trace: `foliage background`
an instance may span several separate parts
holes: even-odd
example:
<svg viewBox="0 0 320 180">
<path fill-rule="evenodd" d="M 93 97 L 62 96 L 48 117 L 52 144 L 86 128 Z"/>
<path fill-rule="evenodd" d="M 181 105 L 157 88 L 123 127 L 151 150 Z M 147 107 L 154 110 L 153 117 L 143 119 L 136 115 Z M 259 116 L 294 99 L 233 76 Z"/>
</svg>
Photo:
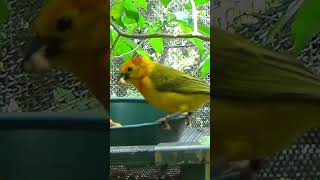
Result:
<svg viewBox="0 0 320 180">
<path fill-rule="evenodd" d="M 205 79 L 209 83 L 210 61 L 210 45 L 209 41 L 204 41 L 197 38 L 165 38 L 139 39 L 127 38 L 119 36 L 119 40 L 116 40 L 119 34 L 111 25 L 111 33 L 110 46 L 114 48 L 111 49 L 111 77 L 110 81 L 111 87 L 110 95 L 113 97 L 137 97 L 142 95 L 136 89 L 129 85 L 125 86 L 118 84 L 119 74 L 119 68 L 122 63 L 130 59 L 134 56 L 140 56 L 149 57 L 153 60 L 169 66 L 176 69 L 189 73 L 197 77 Z M 129 34 L 145 34 L 160 33 L 175 34 L 180 33 L 187 34 L 191 34 L 193 30 L 192 11 L 190 0 L 155 1 L 136 0 L 132 1 L 128 0 L 116 0 L 111 3 L 110 21 L 121 30 Z M 208 0 L 199 0 L 195 2 L 198 13 L 198 23 L 199 31 L 202 35 L 210 37 L 210 4 Z"/>
</svg>

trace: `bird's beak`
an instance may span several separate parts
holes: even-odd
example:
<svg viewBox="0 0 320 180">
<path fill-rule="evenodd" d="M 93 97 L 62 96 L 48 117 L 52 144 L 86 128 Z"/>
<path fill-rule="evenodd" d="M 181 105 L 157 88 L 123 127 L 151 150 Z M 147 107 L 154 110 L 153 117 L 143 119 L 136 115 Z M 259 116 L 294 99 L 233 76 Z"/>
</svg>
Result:
<svg viewBox="0 0 320 180">
<path fill-rule="evenodd" d="M 129 74 L 127 73 L 121 73 L 121 74 L 120 78 L 118 82 L 120 82 L 122 84 L 126 84 L 126 80 L 129 78 Z"/>
<path fill-rule="evenodd" d="M 23 63 L 23 67 L 25 71 L 30 73 L 33 72 L 41 72 L 48 71 L 49 69 L 49 63 L 46 57 L 45 56 L 45 50 L 46 48 L 40 38 L 35 37 L 30 43 L 25 55 Z"/>
</svg>

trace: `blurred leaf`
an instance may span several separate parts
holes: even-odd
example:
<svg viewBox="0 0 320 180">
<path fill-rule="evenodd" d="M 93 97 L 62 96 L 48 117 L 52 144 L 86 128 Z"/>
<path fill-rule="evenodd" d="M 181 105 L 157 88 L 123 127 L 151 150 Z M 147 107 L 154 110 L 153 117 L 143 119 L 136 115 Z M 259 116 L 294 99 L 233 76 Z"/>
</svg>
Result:
<svg viewBox="0 0 320 180">
<path fill-rule="evenodd" d="M 200 6 L 205 4 L 209 2 L 209 0 L 195 0 L 195 2 L 196 6 Z M 192 9 L 192 6 L 189 0 L 188 2 L 185 7 L 185 8 L 189 10 Z"/>
<path fill-rule="evenodd" d="M 117 31 L 111 29 L 110 32 L 110 45 L 112 46 L 115 40 L 118 35 Z"/>
<path fill-rule="evenodd" d="M 137 21 L 135 19 L 131 18 L 128 16 L 124 16 L 122 20 L 125 28 L 126 27 L 129 25 L 136 24 L 137 24 Z"/>
<path fill-rule="evenodd" d="M 151 46 L 155 51 L 156 53 L 161 54 L 162 54 L 164 49 L 163 46 L 163 38 L 152 38 L 148 39 L 148 40 Z M 148 30 L 148 34 L 151 34 L 155 32 L 151 27 Z"/>
<path fill-rule="evenodd" d="M 206 36 L 209 36 L 210 38 L 210 27 L 207 26 L 201 22 L 198 22 L 198 31 L 202 34 Z"/>
<path fill-rule="evenodd" d="M 143 16 L 139 13 L 139 20 L 138 24 L 142 29 L 145 25 L 145 20 Z"/>
<path fill-rule="evenodd" d="M 132 33 L 135 32 L 137 28 L 137 24 L 131 24 L 126 26 L 127 28 L 128 29 L 124 32 L 128 33 Z"/>
<path fill-rule="evenodd" d="M 201 67 L 201 78 L 205 78 L 210 72 L 210 55 L 208 55 L 208 56 L 205 60 Z"/>
<path fill-rule="evenodd" d="M 188 39 L 190 40 L 190 41 L 196 45 L 199 51 L 200 57 L 201 58 L 202 58 L 205 48 L 204 44 L 203 44 L 202 40 L 201 40 L 197 38 Z"/>
<path fill-rule="evenodd" d="M 125 38 L 120 38 L 120 39 L 117 44 L 113 52 L 112 51 L 112 56 L 119 56 L 125 54 L 123 53 L 127 53 L 131 51 L 133 49 L 128 45 L 129 43 L 127 42 L 132 40 Z M 126 61 L 130 59 L 131 59 L 133 54 L 131 53 L 129 54 L 127 54 L 123 56 L 123 59 Z"/>
<path fill-rule="evenodd" d="M 298 11 L 295 17 L 295 19 L 292 25 L 292 32 L 294 39 L 294 45 L 295 53 L 299 53 L 305 46 L 306 42 L 312 37 L 313 33 L 316 33 L 320 31 L 320 22 L 319 24 L 320 14 L 319 8 L 320 6 L 320 1 L 318 0 L 305 0 L 303 4 Z"/>
<path fill-rule="evenodd" d="M 143 48 L 139 48 L 138 47 L 137 52 L 140 56 L 150 58 L 149 53 L 142 49 Z"/>
<path fill-rule="evenodd" d="M 127 17 L 128 17 L 135 20 L 138 25 L 139 21 L 139 13 L 135 11 L 125 8 L 125 10 Z"/>
<path fill-rule="evenodd" d="M 185 6 L 186 11 L 187 10 L 191 10 L 192 8 L 192 6 L 189 0 L 188 2 Z"/>
<path fill-rule="evenodd" d="M 201 136 L 203 137 L 199 138 L 198 142 L 203 145 L 210 145 L 210 136 Z"/>
<path fill-rule="evenodd" d="M 195 4 L 199 6 L 199 5 L 203 5 L 209 2 L 209 0 L 195 0 Z"/>
<path fill-rule="evenodd" d="M 137 24 L 139 21 L 139 12 L 137 8 L 131 0 L 126 0 L 124 1 L 123 2 L 123 6 L 125 9 L 126 15 L 130 18 L 134 19 L 136 22 Z"/>
<path fill-rule="evenodd" d="M 187 12 L 183 11 L 176 11 L 178 12 L 174 12 L 173 14 L 176 18 L 178 20 L 185 21 L 183 20 L 190 19 L 191 18 L 189 14 Z"/>
<path fill-rule="evenodd" d="M 120 3 L 119 0 L 117 0 L 114 2 L 114 6 L 113 4 L 110 11 L 110 16 L 111 20 L 117 23 L 119 23 L 120 20 L 121 22 L 121 18 L 125 9 L 124 10 L 123 3 L 122 4 L 120 0 Z M 118 25 L 122 26 L 119 24 L 118 24 Z"/>
<path fill-rule="evenodd" d="M 148 5 L 146 0 L 133 0 L 136 5 L 141 8 L 143 8 L 146 12 L 147 10 Z"/>
<path fill-rule="evenodd" d="M 191 25 L 186 23 L 186 22 L 179 20 L 174 20 L 174 22 L 176 22 L 182 30 L 184 34 L 185 33 L 192 33 L 192 23 Z"/>
<path fill-rule="evenodd" d="M 158 54 L 162 54 L 163 52 L 163 38 L 153 38 L 149 39 L 149 42 L 152 47 Z"/>
<path fill-rule="evenodd" d="M 166 6 L 172 1 L 170 0 L 161 0 L 161 3 L 165 6 Z"/>
<path fill-rule="evenodd" d="M 148 52 L 147 52 L 140 47 L 139 48 L 138 47 L 136 51 L 140 56 L 144 57 L 148 57 L 149 58 L 150 57 Z M 132 41 L 127 41 L 127 44 L 132 48 L 130 49 L 135 49 L 138 45 L 138 44 Z"/>
</svg>

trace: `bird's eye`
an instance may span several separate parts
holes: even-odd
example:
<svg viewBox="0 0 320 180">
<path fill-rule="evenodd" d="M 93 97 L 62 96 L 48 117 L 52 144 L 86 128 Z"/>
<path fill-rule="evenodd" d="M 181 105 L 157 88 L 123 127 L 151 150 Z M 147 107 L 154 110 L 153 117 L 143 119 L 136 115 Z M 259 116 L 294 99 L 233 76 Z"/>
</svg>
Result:
<svg viewBox="0 0 320 180">
<path fill-rule="evenodd" d="M 132 67 L 128 67 L 128 70 L 129 72 L 133 70 Z"/>
<path fill-rule="evenodd" d="M 72 26 L 72 20 L 71 18 L 67 16 L 62 16 L 64 17 L 59 18 L 57 22 L 56 27 L 59 31 L 65 31 L 71 28 Z"/>
</svg>

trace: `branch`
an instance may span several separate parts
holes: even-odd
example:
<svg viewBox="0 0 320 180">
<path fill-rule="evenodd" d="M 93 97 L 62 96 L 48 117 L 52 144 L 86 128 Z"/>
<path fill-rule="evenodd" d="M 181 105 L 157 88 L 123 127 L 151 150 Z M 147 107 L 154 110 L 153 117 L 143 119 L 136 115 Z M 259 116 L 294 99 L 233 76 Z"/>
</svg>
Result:
<svg viewBox="0 0 320 180">
<path fill-rule="evenodd" d="M 142 39 L 159 38 L 198 38 L 204 41 L 210 41 L 210 37 L 205 36 L 200 34 L 169 34 L 163 33 L 145 34 L 128 34 L 119 29 L 113 22 L 110 22 L 110 24 L 119 34 L 120 35 L 124 37 L 138 39 Z"/>
<path fill-rule="evenodd" d="M 193 27 L 193 32 L 191 32 L 195 35 L 200 34 L 198 31 L 198 13 L 196 7 L 195 1 L 194 0 L 190 0 L 190 2 L 192 6 L 192 11 Z"/>
</svg>

